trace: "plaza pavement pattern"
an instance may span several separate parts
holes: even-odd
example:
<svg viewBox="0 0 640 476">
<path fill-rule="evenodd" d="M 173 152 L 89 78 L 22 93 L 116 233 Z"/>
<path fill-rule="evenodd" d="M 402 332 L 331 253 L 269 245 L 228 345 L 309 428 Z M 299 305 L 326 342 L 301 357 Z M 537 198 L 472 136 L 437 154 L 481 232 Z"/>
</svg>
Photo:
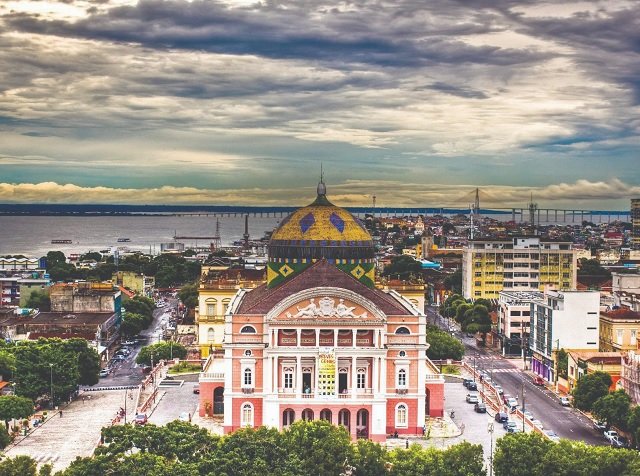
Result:
<svg viewBox="0 0 640 476">
<path fill-rule="evenodd" d="M 100 431 L 102 427 L 110 425 L 120 408 L 124 407 L 125 395 L 124 390 L 114 390 L 83 393 L 79 399 L 62 408 L 62 418 L 56 411 L 40 426 L 33 430 L 26 438 L 20 437 L 16 440 L 16 444 L 7 449 L 6 456 L 13 457 L 20 455 L 30 456 L 40 464 L 52 463 L 54 472 L 66 469 L 77 456 L 91 456 L 100 439 Z M 127 409 L 128 418 L 132 418 L 135 414 L 134 405 L 128 404 Z"/>
</svg>

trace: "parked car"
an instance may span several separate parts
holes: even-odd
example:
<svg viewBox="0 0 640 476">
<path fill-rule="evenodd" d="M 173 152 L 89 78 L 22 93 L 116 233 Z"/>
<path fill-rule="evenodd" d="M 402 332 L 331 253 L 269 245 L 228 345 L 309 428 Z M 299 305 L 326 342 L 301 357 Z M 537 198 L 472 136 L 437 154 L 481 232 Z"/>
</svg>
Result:
<svg viewBox="0 0 640 476">
<path fill-rule="evenodd" d="M 128 346 L 134 346 L 138 344 L 138 342 L 134 340 L 129 340 L 125 341 L 121 344 Z"/>
<path fill-rule="evenodd" d="M 508 414 L 504 412 L 497 412 L 495 416 L 495 421 L 499 423 L 503 423 L 509 420 Z"/>
<path fill-rule="evenodd" d="M 545 430 L 544 433 L 549 439 L 557 443 L 558 442 L 560 441 L 560 437 L 552 430 Z"/>
<path fill-rule="evenodd" d="M 510 426 L 507 428 L 506 429 L 507 433 L 518 433 L 522 432 L 522 428 L 518 425 L 514 426 Z"/>
<path fill-rule="evenodd" d="M 567 406 L 567 407 L 571 405 L 570 399 L 568 397 L 564 396 L 563 396 L 559 398 L 559 403 L 563 406 Z"/>
<path fill-rule="evenodd" d="M 478 413 L 486 413 L 487 410 L 486 407 L 485 403 L 481 402 L 477 402 L 474 407 L 474 411 Z"/>
<path fill-rule="evenodd" d="M 144 425 L 147 423 L 148 419 L 147 415 L 143 413 L 139 414 L 137 414 L 134 419 L 134 423 L 137 425 Z"/>
<path fill-rule="evenodd" d="M 475 404 L 479 402 L 479 399 L 477 394 L 473 394 L 469 393 L 466 397 L 466 402 L 469 403 Z"/>
<path fill-rule="evenodd" d="M 499 395 L 503 395 L 504 393 L 504 392 L 501 386 L 497 384 L 495 384 L 494 387 L 497 392 Z"/>
<path fill-rule="evenodd" d="M 613 446 L 621 448 L 626 448 L 630 447 L 630 443 L 628 439 L 624 437 L 620 436 L 619 435 L 617 439 L 613 444 Z"/>
<path fill-rule="evenodd" d="M 541 430 L 545 429 L 543 423 L 539 420 L 534 418 L 534 419 L 531 420 L 532 424 Z"/>
<path fill-rule="evenodd" d="M 540 376 L 535 376 L 533 380 L 534 385 L 543 386 L 545 385 L 546 381 Z"/>
<path fill-rule="evenodd" d="M 198 394 L 200 393 L 199 384 L 195 384 L 193 387 L 193 392 L 194 394 Z"/>
<path fill-rule="evenodd" d="M 533 415 L 529 410 L 525 410 L 523 413 L 526 419 L 533 421 L 535 419 Z"/>
<path fill-rule="evenodd" d="M 511 397 L 507 400 L 506 405 L 511 409 L 518 407 L 518 402 L 515 398 Z"/>
<path fill-rule="evenodd" d="M 110 373 L 111 372 L 107 369 L 102 369 L 101 371 L 100 369 L 99 376 L 102 377 L 107 377 Z"/>
<path fill-rule="evenodd" d="M 603 433 L 606 440 L 613 444 L 615 440 L 616 441 L 618 440 L 619 436 L 619 434 L 614 430 L 608 430 Z"/>
<path fill-rule="evenodd" d="M 512 420 L 508 420 L 504 422 L 503 423 L 503 428 L 508 431 L 510 427 L 517 427 L 518 423 L 516 421 Z"/>
<path fill-rule="evenodd" d="M 469 385 L 469 383 L 473 382 L 473 380 L 468 378 L 464 378 L 462 382 L 465 388 L 466 387 Z"/>
<path fill-rule="evenodd" d="M 477 383 L 473 381 L 471 381 L 467 386 L 468 390 L 477 390 Z"/>
<path fill-rule="evenodd" d="M 607 426 L 606 422 L 600 421 L 595 421 L 594 424 L 594 428 L 600 431 L 604 431 L 603 432 L 607 430 Z"/>
</svg>

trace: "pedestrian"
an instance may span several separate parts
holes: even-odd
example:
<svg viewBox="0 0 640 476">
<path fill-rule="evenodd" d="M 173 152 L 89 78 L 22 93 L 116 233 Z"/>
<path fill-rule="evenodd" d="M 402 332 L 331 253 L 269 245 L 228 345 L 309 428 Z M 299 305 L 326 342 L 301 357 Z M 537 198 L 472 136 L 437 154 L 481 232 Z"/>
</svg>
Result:
<svg viewBox="0 0 640 476">
<path fill-rule="evenodd" d="M 60 418 L 62 418 L 62 414 L 63 414 L 62 410 L 60 410 L 59 413 Z"/>
<path fill-rule="evenodd" d="M 408 449 L 409 447 L 409 442 L 407 437 L 405 440 L 405 448 Z"/>
</svg>

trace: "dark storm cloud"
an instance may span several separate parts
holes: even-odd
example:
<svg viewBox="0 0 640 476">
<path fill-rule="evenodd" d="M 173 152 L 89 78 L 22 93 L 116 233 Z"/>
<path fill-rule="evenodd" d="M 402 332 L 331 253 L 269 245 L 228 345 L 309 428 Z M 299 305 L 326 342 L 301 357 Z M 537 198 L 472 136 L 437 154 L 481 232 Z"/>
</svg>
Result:
<svg viewBox="0 0 640 476">
<path fill-rule="evenodd" d="M 414 66 L 435 63 L 480 63 L 506 65 L 528 62 L 542 58 L 539 52 L 473 45 L 450 39 L 455 36 L 484 33 L 497 30 L 493 13 L 467 13 L 455 19 L 447 18 L 444 10 L 444 21 L 438 21 L 422 7 L 415 7 L 412 2 L 392 6 L 374 5 L 362 6 L 358 12 L 342 13 L 329 9 L 321 13 L 322 7 L 303 9 L 293 3 L 286 10 L 270 4 L 254 10 L 247 8 L 230 8 L 215 2 L 197 2 L 145 0 L 136 5 L 112 8 L 105 12 L 92 10 L 87 18 L 75 22 L 45 19 L 33 14 L 18 13 L 5 15 L 5 22 L 12 28 L 24 32 L 119 42 L 133 42 L 154 48 L 174 48 L 232 54 L 248 54 L 270 58 L 316 60 L 333 63 L 357 63 L 387 66 Z"/>
<path fill-rule="evenodd" d="M 437 82 L 425 87 L 426 88 L 464 98 L 485 99 L 488 97 L 484 92 L 467 87 L 462 87 L 451 84 L 441 82 Z"/>
</svg>

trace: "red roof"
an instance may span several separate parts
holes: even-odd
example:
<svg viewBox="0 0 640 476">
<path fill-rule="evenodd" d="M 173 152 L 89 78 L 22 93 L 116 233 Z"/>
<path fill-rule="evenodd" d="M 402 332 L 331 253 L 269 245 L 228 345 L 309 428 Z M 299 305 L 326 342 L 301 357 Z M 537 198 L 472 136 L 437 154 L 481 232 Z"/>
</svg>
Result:
<svg viewBox="0 0 640 476">
<path fill-rule="evenodd" d="M 604 316 L 616 319 L 640 319 L 640 312 L 633 311 L 628 308 L 621 308 L 616 310 L 601 312 Z"/>
<path fill-rule="evenodd" d="M 411 314 L 399 302 L 385 292 L 367 287 L 356 279 L 324 260 L 320 260 L 289 280 L 274 288 L 269 288 L 264 284 L 250 291 L 244 296 L 236 314 L 266 314 L 281 301 L 290 296 L 304 290 L 317 287 L 330 287 L 346 289 L 352 291 L 373 302 L 387 315 L 404 315 Z"/>
</svg>

